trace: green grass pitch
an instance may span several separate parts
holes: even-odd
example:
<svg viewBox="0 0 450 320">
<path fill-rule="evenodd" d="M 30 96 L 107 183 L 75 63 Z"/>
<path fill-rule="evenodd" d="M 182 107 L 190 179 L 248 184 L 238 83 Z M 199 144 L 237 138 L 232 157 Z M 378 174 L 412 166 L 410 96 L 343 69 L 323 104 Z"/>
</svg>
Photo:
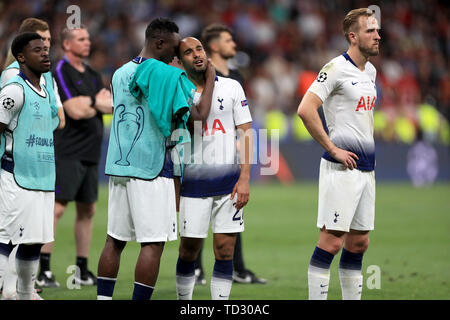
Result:
<svg viewBox="0 0 450 320">
<path fill-rule="evenodd" d="M 378 183 L 377 188 L 375 229 L 370 235 L 371 243 L 363 261 L 364 286 L 362 299 L 450 299 L 450 184 L 440 184 L 426 188 L 415 188 L 408 184 L 392 183 Z M 317 183 L 302 183 L 288 186 L 276 184 L 251 185 L 250 201 L 245 210 L 245 231 L 242 238 L 246 266 L 270 282 L 265 285 L 251 285 L 233 284 L 231 300 L 307 300 L 307 267 L 318 238 L 318 230 L 315 226 L 317 207 Z M 72 202 L 61 220 L 56 233 L 56 242 L 50 265 L 62 287 L 43 289 L 42 298 L 53 300 L 87 300 L 96 299 L 96 287 L 85 287 L 69 290 L 66 283 L 70 275 L 66 269 L 75 262 L 74 238 L 73 234 L 74 206 Z M 179 241 L 167 243 L 163 254 L 159 276 L 153 296 L 155 300 L 176 300 L 175 283 L 175 269 Z M 106 238 L 107 212 L 107 186 L 100 187 L 100 196 L 95 218 L 89 265 L 90 269 L 96 274 L 98 260 Z M 114 295 L 114 299 L 131 299 L 135 264 L 139 250 L 139 244 L 130 241 L 124 250 Z M 197 286 L 194 291 L 194 299 L 210 300 L 209 283 L 213 265 L 212 240 L 206 238 L 203 258 L 207 281 L 207 286 Z M 332 263 L 329 299 L 341 299 L 338 273 L 339 253 Z M 379 271 L 380 288 L 375 288 L 377 275 L 371 268 Z"/>
</svg>

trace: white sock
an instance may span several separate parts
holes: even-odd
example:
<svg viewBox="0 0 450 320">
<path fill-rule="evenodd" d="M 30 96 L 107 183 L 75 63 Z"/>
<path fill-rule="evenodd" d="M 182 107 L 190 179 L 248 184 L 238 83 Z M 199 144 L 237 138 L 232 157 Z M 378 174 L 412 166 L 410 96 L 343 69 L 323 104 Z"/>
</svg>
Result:
<svg viewBox="0 0 450 320">
<path fill-rule="evenodd" d="M 309 300 L 326 300 L 328 292 L 330 276 L 330 270 L 317 267 L 309 265 L 308 270 L 308 280 Z"/>
<path fill-rule="evenodd" d="M 13 299 L 17 292 L 17 283 L 18 277 L 16 269 L 15 260 L 15 258 L 18 246 L 15 246 L 11 253 L 10 254 L 8 259 L 8 263 L 3 277 L 3 289 L 2 294 L 5 299 Z"/>
<path fill-rule="evenodd" d="M 193 293 L 195 284 L 195 274 L 191 275 L 193 276 L 186 276 L 176 275 L 176 283 L 177 299 L 180 300 L 192 300 Z"/>
<path fill-rule="evenodd" d="M 212 300 L 228 300 L 231 291 L 232 283 L 232 279 L 225 279 L 213 276 L 212 276 L 210 285 L 211 295 Z"/>
<path fill-rule="evenodd" d="M 112 297 L 108 296 L 97 295 L 97 300 L 112 300 Z"/>
<path fill-rule="evenodd" d="M 39 263 L 39 259 L 31 260 L 24 260 L 16 258 L 16 267 L 18 276 L 17 291 L 19 300 L 32 300 L 33 295 L 34 291 L 34 286 Z"/>
<path fill-rule="evenodd" d="M 339 276 L 341 285 L 342 295 L 342 300 L 361 300 L 362 287 L 363 283 L 363 278 L 361 270 L 357 270 L 345 269 L 339 268 Z"/>
</svg>

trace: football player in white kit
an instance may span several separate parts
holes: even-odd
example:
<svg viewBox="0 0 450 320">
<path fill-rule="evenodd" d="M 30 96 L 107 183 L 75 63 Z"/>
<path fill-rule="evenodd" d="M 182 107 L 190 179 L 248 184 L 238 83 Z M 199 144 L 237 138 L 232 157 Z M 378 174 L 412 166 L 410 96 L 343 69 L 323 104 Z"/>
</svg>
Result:
<svg viewBox="0 0 450 320">
<path fill-rule="evenodd" d="M 11 253 L 9 259 L 9 264 L 5 272 L 2 294 L 2 299 L 8 300 L 16 299 L 17 292 L 16 294 L 17 273 L 15 269 L 15 257 L 18 247 L 17 245 Z M 45 44 L 50 50 L 51 44 L 51 38 L 50 29 L 46 21 L 35 18 L 27 18 L 22 23 L 18 31 L 18 34 L 29 32 L 35 32 L 41 36 Z M 9 51 L 7 59 L 5 63 L 5 68 L 0 77 L 0 89 L 13 77 L 19 73 L 19 67 L 11 52 Z M 59 124 L 58 129 L 64 128 L 65 124 L 65 118 L 62 104 L 59 95 L 56 82 L 53 78 L 54 93 L 58 109 Z M 46 86 L 46 77 L 41 76 L 42 85 Z M 41 299 L 37 292 L 33 297 L 33 299 Z"/>
<path fill-rule="evenodd" d="M 321 160 L 320 168 L 318 216 L 317 225 L 320 229 L 319 240 L 311 259 L 308 270 L 309 300 L 327 299 L 330 263 L 343 246 L 339 267 L 339 274 L 343 299 L 361 300 L 363 280 L 361 271 L 363 255 L 369 244 L 369 231 L 374 229 L 375 197 L 375 149 L 373 135 L 373 110 L 376 99 L 376 69 L 369 61 L 369 57 L 378 55 L 380 38 L 378 22 L 370 9 L 363 8 L 350 11 L 343 21 L 344 34 L 349 44 L 348 51 L 333 59 L 323 67 L 317 78 L 307 91 L 298 108 L 298 114 L 313 137 L 326 151 Z M 329 133 L 327 134 L 316 111 L 322 104 Z"/>
<path fill-rule="evenodd" d="M 18 276 L 17 293 L 19 300 L 33 300 L 34 287 L 40 252 L 41 244 L 53 241 L 53 212 L 55 177 L 53 135 L 55 124 L 53 118 L 57 117 L 56 106 L 52 105 L 48 87 L 41 84 L 41 75 L 48 72 L 51 66 L 47 47 L 41 36 L 36 33 L 23 33 L 16 37 L 11 46 L 12 53 L 20 65 L 20 72 L 6 83 L 0 93 L 0 132 L 5 139 L 5 145 L 1 147 L 0 192 L 0 287 L 8 260 L 8 258 L 14 246 L 18 245 L 16 256 L 16 267 Z"/>
<path fill-rule="evenodd" d="M 190 163 L 185 165 L 182 181 L 179 220 L 179 227 L 181 239 L 176 270 L 176 286 L 178 300 L 191 300 L 195 282 L 195 260 L 201 248 L 203 239 L 207 237 L 210 223 L 212 233 L 215 262 L 211 280 L 211 299 L 216 300 L 228 300 L 232 286 L 233 254 L 237 233 L 244 231 L 243 208 L 249 200 L 249 186 L 252 146 L 251 124 L 252 120 L 243 88 L 236 80 L 217 76 L 215 82 L 210 112 L 201 132 L 193 131 L 193 151 Z M 208 61 L 205 51 L 200 41 L 194 38 L 187 38 L 180 41 L 179 58 L 186 71 L 189 78 L 198 88 L 194 102 L 198 101 Z M 240 140 L 240 165 L 236 149 L 236 135 L 239 130 Z"/>
</svg>

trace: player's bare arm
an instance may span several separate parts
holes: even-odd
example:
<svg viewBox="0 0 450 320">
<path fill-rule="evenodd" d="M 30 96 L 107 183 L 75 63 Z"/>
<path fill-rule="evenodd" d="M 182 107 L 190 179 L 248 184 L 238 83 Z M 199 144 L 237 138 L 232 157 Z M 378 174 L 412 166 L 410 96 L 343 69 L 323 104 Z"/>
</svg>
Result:
<svg viewBox="0 0 450 320">
<path fill-rule="evenodd" d="M 112 98 L 111 93 L 108 89 L 104 88 L 103 87 L 96 95 L 95 100 L 95 104 L 93 107 L 103 114 L 111 114 L 112 112 Z"/>
<path fill-rule="evenodd" d="M 356 168 L 356 160 L 358 160 L 358 156 L 352 152 L 338 148 L 330 139 L 324 129 L 317 110 L 323 103 L 317 95 L 311 92 L 307 92 L 303 98 L 298 108 L 297 112 L 311 136 L 335 159 L 351 170 Z"/>
<path fill-rule="evenodd" d="M 234 187 L 233 191 L 231 195 L 231 199 L 234 199 L 235 194 L 237 194 L 237 198 L 235 207 L 238 210 L 242 209 L 249 201 L 249 188 L 250 174 L 251 164 L 253 152 L 253 136 L 251 128 L 251 122 L 237 126 L 240 137 L 240 148 L 241 170 L 240 176 L 238 181 Z"/>
<path fill-rule="evenodd" d="M 205 76 L 205 83 L 199 103 L 191 108 L 191 114 L 189 118 L 189 124 L 193 127 L 195 121 L 201 121 L 203 126 L 207 119 L 210 112 L 212 97 L 216 75 L 215 69 L 209 58 L 207 66 L 204 76 Z"/>
<path fill-rule="evenodd" d="M 179 212 L 180 208 L 180 200 L 181 182 L 180 177 L 174 176 L 174 184 L 175 188 L 176 204 L 176 211 Z"/>
<path fill-rule="evenodd" d="M 0 121 L 0 133 L 4 133 L 2 132 L 7 128 L 7 124 L 1 123 Z"/>
<path fill-rule="evenodd" d="M 91 97 L 87 96 L 78 96 L 67 100 L 63 103 L 63 107 L 65 111 L 71 118 L 75 120 L 88 119 L 93 117 L 97 114 L 97 110 L 91 107 L 91 103 L 92 101 Z"/>
<path fill-rule="evenodd" d="M 57 128 L 58 129 L 63 129 L 65 126 L 65 118 L 64 109 L 62 108 L 58 108 L 58 112 L 59 124 Z"/>
</svg>

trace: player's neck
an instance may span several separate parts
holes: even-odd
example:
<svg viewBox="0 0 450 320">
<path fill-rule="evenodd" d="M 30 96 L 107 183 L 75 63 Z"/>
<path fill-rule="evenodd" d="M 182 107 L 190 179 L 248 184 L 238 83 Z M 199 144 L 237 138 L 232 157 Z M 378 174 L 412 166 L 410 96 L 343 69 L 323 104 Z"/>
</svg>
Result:
<svg viewBox="0 0 450 320">
<path fill-rule="evenodd" d="M 188 77 L 191 82 L 196 86 L 196 91 L 201 93 L 203 90 L 205 83 L 205 74 L 203 73 L 190 73 L 192 74 L 188 74 Z"/>
<path fill-rule="evenodd" d="M 24 74 L 33 86 L 39 90 L 41 90 L 40 85 L 40 81 L 41 73 L 38 73 L 32 70 L 25 65 L 20 67 L 20 71 Z"/>
<path fill-rule="evenodd" d="M 212 54 L 211 57 L 211 61 L 217 71 L 219 71 L 221 74 L 225 76 L 229 76 L 229 70 L 227 60 L 221 57 L 220 55 L 216 54 Z"/>
<path fill-rule="evenodd" d="M 85 70 L 85 66 L 84 66 L 82 57 L 77 56 L 70 52 L 66 52 L 65 55 L 67 58 L 71 66 L 72 66 L 77 70 L 80 72 L 84 72 Z"/>
<path fill-rule="evenodd" d="M 369 57 L 364 56 L 361 52 L 357 47 L 350 47 L 347 51 L 347 53 L 354 62 L 358 68 L 359 69 L 364 72 L 366 63 L 369 61 Z"/>
<path fill-rule="evenodd" d="M 144 47 L 139 54 L 139 57 L 142 57 L 146 59 L 152 59 L 150 58 L 156 59 L 154 55 Z"/>
</svg>

